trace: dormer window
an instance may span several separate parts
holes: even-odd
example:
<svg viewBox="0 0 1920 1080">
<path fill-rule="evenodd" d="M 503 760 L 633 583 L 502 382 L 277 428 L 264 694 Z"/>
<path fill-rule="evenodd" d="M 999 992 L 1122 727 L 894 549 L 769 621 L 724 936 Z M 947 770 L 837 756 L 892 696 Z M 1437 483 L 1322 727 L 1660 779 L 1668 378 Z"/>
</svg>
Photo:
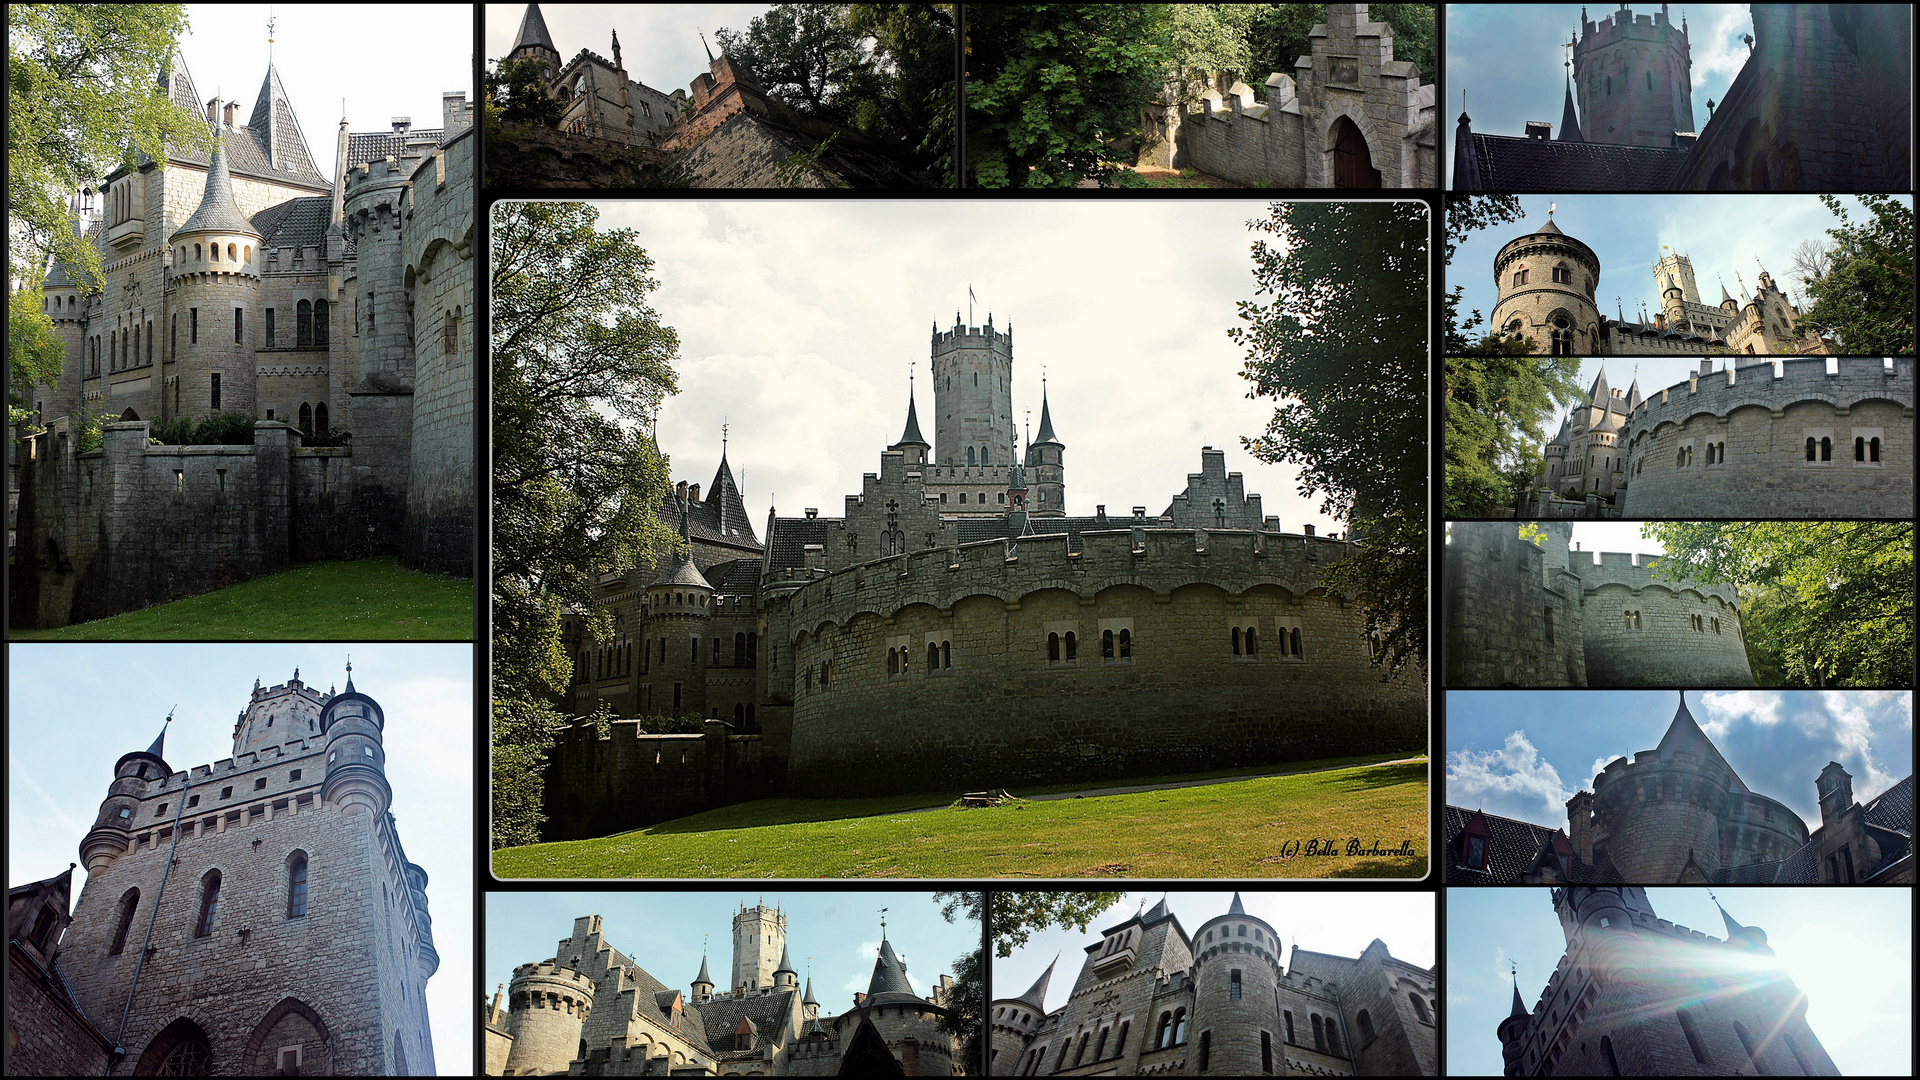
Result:
<svg viewBox="0 0 1920 1080">
<path fill-rule="evenodd" d="M 1467 836 L 1464 856 L 1466 866 L 1471 869 L 1482 870 L 1486 869 L 1486 849 L 1485 838 L 1478 836 Z"/>
</svg>

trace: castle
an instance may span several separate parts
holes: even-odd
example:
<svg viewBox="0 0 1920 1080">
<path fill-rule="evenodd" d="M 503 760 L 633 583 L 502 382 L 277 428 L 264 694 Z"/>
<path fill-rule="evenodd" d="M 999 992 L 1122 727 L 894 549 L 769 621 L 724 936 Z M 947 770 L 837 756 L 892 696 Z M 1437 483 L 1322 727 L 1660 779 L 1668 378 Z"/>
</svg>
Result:
<svg viewBox="0 0 1920 1080">
<path fill-rule="evenodd" d="M 171 147 L 166 163 L 144 158 L 105 177 L 96 213 L 89 194 L 77 207 L 76 229 L 101 250 L 104 281 L 91 292 L 60 264 L 43 282 L 44 302 L 67 352 L 57 384 L 33 389 L 41 426 L 9 459 L 18 498 L 11 606 L 16 626 L 62 626 L 196 593 L 285 568 L 294 561 L 394 554 L 414 569 L 470 576 L 473 570 L 474 142 L 465 91 L 444 94 L 441 129 L 420 131 L 402 116 L 388 133 L 352 134 L 341 120 L 331 180 L 318 171 L 278 73 L 271 62 L 249 117 L 238 101 L 202 100 L 178 54 L 159 84 L 177 105 L 205 113 L 211 148 Z M 203 420 L 220 413 L 253 418 L 252 445 L 157 445 L 149 442 L 159 421 Z M 99 448 L 79 448 L 83 416 L 111 418 Z"/>
<path fill-rule="evenodd" d="M 1450 522 L 1443 559 L 1442 644 L 1446 685 L 1457 687 L 1608 687 L 1753 686 L 1754 680 L 1744 647 L 1737 590 L 1732 584 L 1666 580 L 1654 574 L 1658 556 L 1603 552 L 1597 565 L 1588 553 L 1570 553 L 1572 524 L 1545 520 L 1537 526 L 1546 536 L 1540 545 L 1522 538 L 1512 522 Z"/>
<path fill-rule="evenodd" d="M 1227 910 L 1188 934 L 1162 898 L 1154 907 L 1103 931 L 1092 944 L 1066 1005 L 1049 1013 L 1044 1003 L 1053 965 L 1023 994 L 990 1003 L 992 1075 L 1292 1075 L 1438 1075 L 1436 970 L 1398 961 L 1377 937 L 1357 959 L 1292 948 L 1283 972 L 1281 939 L 1270 923 L 1246 912 L 1237 892 Z"/>
<path fill-rule="evenodd" d="M 1692 101 L 1691 44 L 1685 19 L 1676 27 L 1664 2 L 1656 14 L 1636 14 L 1623 2 L 1615 13 L 1596 22 L 1583 11 L 1568 65 L 1559 135 L 1546 120 L 1526 122 L 1523 137 L 1475 133 L 1464 107 L 1457 126 L 1452 187 L 1455 191 L 1903 191 L 1911 188 L 1911 9 L 1906 5 L 1753 4 L 1746 61 L 1703 128 L 1697 128 Z"/>
<path fill-rule="evenodd" d="M 10 891 L 9 1068 L 39 1075 L 409 1075 L 435 1072 L 424 987 L 439 966 L 426 899 L 427 873 L 407 858 L 390 811 L 380 704 L 354 688 L 349 670 L 345 691 L 323 693 L 298 679 L 254 690 L 234 725 L 232 758 L 175 772 L 163 757 L 165 729 L 149 748 L 124 754 L 79 852 L 87 879 L 68 915 L 72 871 Z"/>
<path fill-rule="evenodd" d="M 1298 57 L 1293 74 L 1271 73 L 1265 81 L 1265 99 L 1257 101 L 1254 90 L 1241 81 L 1208 87 L 1191 106 L 1172 100 L 1172 94 L 1144 110 L 1141 164 L 1195 169 L 1245 186 L 1299 188 L 1431 188 L 1436 182 L 1435 84 L 1424 82 L 1413 62 L 1394 59 L 1392 28 L 1387 23 L 1370 21 L 1366 4 L 1328 4 L 1325 21 L 1309 31 L 1310 55 Z"/>
<path fill-rule="evenodd" d="M 1643 398 L 1636 379 L 1626 392 L 1610 388 L 1602 368 L 1583 404 L 1576 405 L 1543 450 L 1532 501 L 1522 500 L 1521 516 L 1558 516 L 1555 493 L 1619 496 L 1613 517 L 1910 517 L 1913 513 L 1913 358 L 1782 360 L 1778 375 L 1767 361 L 1715 371 L 1707 359 L 1689 379 Z"/>
<path fill-rule="evenodd" d="M 1588 245 L 1562 231 L 1551 216 L 1538 230 L 1510 240 L 1495 256 L 1493 271 L 1498 293 L 1490 324 L 1499 333 L 1528 340 L 1538 352 L 1557 356 L 1696 355 L 1711 349 L 1757 355 L 1831 353 L 1832 347 L 1815 334 L 1795 327 L 1802 314 L 1762 266 L 1754 293 L 1736 301 L 1722 284 L 1722 297 L 1716 305 L 1702 304 L 1688 255 L 1667 252 L 1652 267 L 1663 293 L 1658 311 L 1650 320 L 1628 321 L 1617 307 L 1617 319 L 1608 321 L 1595 305 L 1595 294 L 1601 267 L 1597 256 Z"/>
<path fill-rule="evenodd" d="M 939 1021 L 954 1004 L 951 976 L 943 976 L 926 998 L 913 991 L 905 966 L 884 934 L 867 992 L 855 994 L 853 1008 L 838 1015 L 823 1014 L 809 976 L 803 989 L 789 959 L 787 915 L 778 908 L 757 904 L 733 913 L 733 960 L 729 986 L 716 991 L 704 955 L 699 973 L 685 991 L 667 986 L 604 940 L 598 914 L 575 919 L 571 937 L 559 940 L 554 958 L 515 967 L 504 1010 L 498 989 L 485 1014 L 486 1075 L 742 1075 L 803 1076 L 861 1075 L 966 1076 L 968 1063 Z"/>
<path fill-rule="evenodd" d="M 1763 929 L 1742 925 L 1720 907 L 1728 936 L 1723 941 L 1657 917 L 1642 887 L 1551 889 L 1552 902 L 1568 945 L 1535 1007 L 1529 1012 L 1515 982 L 1512 1013 L 1497 1026 L 1507 1076 L 1587 1075 L 1591 1076 L 1840 1075 L 1806 1020 L 1807 997 L 1775 963 Z"/>
<path fill-rule="evenodd" d="M 558 130 L 519 124 L 504 136 L 514 149 L 535 155 L 545 168 L 528 179 L 537 186 L 620 187 L 636 183 L 635 161 L 686 186 L 706 188 L 819 188 L 919 186 L 862 134 L 803 116 L 767 94 L 752 74 L 729 55 L 709 56 L 709 71 L 698 75 L 686 90 L 660 91 L 634 78 L 625 68 L 617 31 L 611 32 L 611 59 L 585 48 L 564 62 L 537 3 L 527 6 L 506 61 L 535 60 L 541 65 L 547 95 L 562 103 Z"/>
<path fill-rule="evenodd" d="M 1012 328 L 954 325 L 931 333 L 935 442 L 925 440 L 911 392 L 904 430 L 838 517 L 768 515 L 764 543 L 755 535 L 724 454 L 709 488 L 679 484 L 658 509 L 684 536 L 685 551 L 659 567 L 603 580 L 600 594 L 616 625 L 610 641 L 587 641 L 578 617 L 564 625 L 575 679 L 560 708 L 584 717 L 604 702 L 622 717 L 692 717 L 702 731 L 663 734 L 643 720 L 616 720 L 607 736 L 585 721 L 565 731 L 548 757 L 548 839 L 591 837 L 781 791 L 799 796 L 1004 787 L 1339 756 L 1424 746 L 1425 706 L 1420 677 L 1407 671 L 1383 681 L 1357 598 L 1328 588 L 1323 574 L 1359 540 L 1283 532 L 1218 449 L 1203 448 L 1201 467 L 1161 513 L 1068 515 L 1063 444 L 1044 393 L 1038 431 L 1021 453 L 1012 416 Z"/>
<path fill-rule="evenodd" d="M 1616 759 L 1566 803 L 1568 826 L 1562 831 L 1455 806 L 1445 807 L 1446 879 L 1449 884 L 1611 884 L 1625 882 L 1699 884 L 1913 884 L 1913 776 L 1861 804 L 1853 799 L 1851 777 L 1837 762 L 1829 762 L 1815 780 L 1822 820 L 1813 831 L 1785 804 L 1748 789 L 1690 715 L 1683 694 L 1673 722 L 1656 748 Z"/>
</svg>

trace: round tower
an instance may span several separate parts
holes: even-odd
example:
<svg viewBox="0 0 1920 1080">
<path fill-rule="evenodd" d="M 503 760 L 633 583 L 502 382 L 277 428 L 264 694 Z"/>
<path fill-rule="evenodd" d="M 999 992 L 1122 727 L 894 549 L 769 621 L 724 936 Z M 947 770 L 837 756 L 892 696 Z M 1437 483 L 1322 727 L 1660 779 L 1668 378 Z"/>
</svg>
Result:
<svg viewBox="0 0 1920 1080">
<path fill-rule="evenodd" d="M 1561 489 L 1561 481 L 1565 475 L 1567 466 L 1569 421 L 1564 420 L 1560 430 L 1546 446 L 1543 451 L 1543 473 L 1546 488 L 1551 492 L 1558 493 Z"/>
<path fill-rule="evenodd" d="M 1630 763 L 1618 758 L 1593 779 L 1595 833 L 1617 842 L 1607 844 L 1614 863 L 1625 880 L 1675 882 L 1696 871 L 1705 879 L 1721 868 L 1722 816 L 1729 804 L 1729 793 L 1747 790 L 1688 713 L 1683 696 L 1673 722 L 1657 749 L 1639 752 Z"/>
<path fill-rule="evenodd" d="M 691 985 L 691 996 L 694 1004 L 703 1004 L 711 1000 L 714 985 L 708 973 L 708 963 L 704 950 L 699 974 Z"/>
<path fill-rule="evenodd" d="M 1531 1017 L 1518 990 L 1516 977 L 1510 1015 L 1501 1021 L 1496 1030 L 1497 1037 L 1502 1044 L 1503 1074 L 1507 1076 L 1518 1076 L 1523 1074 L 1525 1041 L 1531 1025 Z"/>
<path fill-rule="evenodd" d="M 782 934 L 782 940 L 780 961 L 773 974 L 775 988 L 781 990 L 798 990 L 798 972 L 793 969 L 790 963 L 788 950 Z"/>
<path fill-rule="evenodd" d="M 1046 1017 L 1045 998 L 1051 976 L 1057 963 L 1057 957 L 1025 993 L 1017 997 L 998 999 L 992 1002 L 990 1017 L 991 1030 L 992 1074 L 997 1075 L 1016 1075 L 1028 1042 Z"/>
<path fill-rule="evenodd" d="M 109 865 L 127 850 L 142 796 L 149 783 L 164 782 L 171 770 L 162 757 L 165 729 L 164 723 L 162 733 L 147 750 L 131 752 L 122 756 L 116 763 L 107 798 L 102 803 L 93 826 L 83 838 L 79 850 L 82 863 L 90 874 Z"/>
<path fill-rule="evenodd" d="M 1690 52 L 1685 20 L 1678 29 L 1671 24 L 1665 4 L 1658 12 L 1638 16 L 1624 3 L 1613 15 L 1597 23 L 1582 16 L 1581 32 L 1573 47 L 1573 72 L 1578 94 L 1583 137 L 1586 142 L 1668 148 L 1675 145 L 1674 132 L 1695 132 L 1691 101 Z"/>
<path fill-rule="evenodd" d="M 162 262 L 169 265 L 167 286 L 170 323 L 162 330 L 169 343 L 167 354 L 173 358 L 176 393 L 163 398 L 169 413 L 177 399 L 179 415 L 198 419 L 219 412 L 254 412 L 254 355 L 260 283 L 261 236 L 235 202 L 223 136 L 216 129 L 203 196 L 196 210 L 171 236 Z"/>
<path fill-rule="evenodd" d="M 1064 446 L 1055 436 L 1043 377 L 1043 408 L 1038 438 L 1027 447 L 1026 465 L 1033 470 L 1033 483 L 1028 511 L 1034 517 L 1064 517 L 1066 513 L 1064 502 Z"/>
<path fill-rule="evenodd" d="M 990 315 L 984 327 L 966 327 L 957 314 L 953 329 L 944 333 L 935 326 L 931 346 L 931 371 L 934 382 L 936 419 L 935 460 L 940 465 L 982 468 L 1011 465 L 1015 459 L 1015 434 L 1011 406 L 1012 328 L 996 332 Z"/>
<path fill-rule="evenodd" d="M 712 648 L 707 631 L 711 625 L 713 588 L 694 563 L 690 551 L 669 564 L 649 588 L 644 640 L 654 651 L 650 661 L 650 679 L 653 687 L 652 712 L 669 716 L 706 715 L 706 667 L 716 658 L 706 655 Z M 684 543 L 686 528 L 684 505 L 682 509 L 682 534 Z"/>
<path fill-rule="evenodd" d="M 1264 920 L 1246 913 L 1236 892 L 1228 912 L 1205 923 L 1194 933 L 1194 1003 L 1189 1038 L 1190 1054 L 1198 1054 L 1204 1042 L 1208 1073 L 1222 1075 L 1261 1075 L 1261 1035 L 1264 1030 L 1277 1043 L 1273 1006 L 1280 977 L 1280 945 L 1277 933 Z"/>
<path fill-rule="evenodd" d="M 758 904 L 750 909 L 743 905 L 734 915 L 732 924 L 733 951 L 732 989 L 736 991 L 765 989 L 777 985 L 776 974 L 785 964 L 786 915 L 778 908 L 767 908 Z"/>
<path fill-rule="evenodd" d="M 509 1013 L 506 1027 L 513 1038 L 506 1069 L 513 1075 L 564 1075 L 578 1055 L 582 1026 L 593 1008 L 594 980 L 576 970 L 550 962 L 522 965 L 516 968 L 509 989 Z"/>
<path fill-rule="evenodd" d="M 416 921 L 416 942 L 422 981 L 430 978 L 437 972 L 439 957 L 433 942 L 426 890 L 429 878 L 425 869 L 408 861 L 405 865 L 406 878 L 413 905 Z"/>
<path fill-rule="evenodd" d="M 383 712 L 377 702 L 354 689 L 349 665 L 345 691 L 329 699 L 321 714 L 320 729 L 325 738 L 328 757 L 321 795 L 324 802 L 340 805 L 346 813 L 384 814 L 391 803 L 391 789 L 384 777 Z"/>
<path fill-rule="evenodd" d="M 1550 219 L 1537 231 L 1510 240 L 1497 254 L 1493 267 L 1499 294 L 1490 323 L 1497 332 L 1529 339 L 1539 354 L 1589 356 L 1599 353 L 1599 314 L 1593 299 L 1601 269 L 1597 256 L 1586 244 L 1566 234 Z"/>
</svg>

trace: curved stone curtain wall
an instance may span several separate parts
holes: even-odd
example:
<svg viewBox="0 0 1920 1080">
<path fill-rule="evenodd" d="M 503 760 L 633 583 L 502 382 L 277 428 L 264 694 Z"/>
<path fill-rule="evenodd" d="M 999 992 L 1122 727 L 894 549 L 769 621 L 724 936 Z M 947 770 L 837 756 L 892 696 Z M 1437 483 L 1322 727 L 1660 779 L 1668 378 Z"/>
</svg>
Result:
<svg viewBox="0 0 1920 1080">
<path fill-rule="evenodd" d="M 1650 396 L 1634 413 L 1626 429 L 1629 474 L 1621 511 L 1628 518 L 1675 517 L 1789 518 L 1796 517 L 1907 517 L 1913 514 L 1913 359 L 1841 359 L 1831 375 L 1823 358 L 1784 361 L 1778 378 L 1763 364 L 1693 379 Z"/>
<path fill-rule="evenodd" d="M 1589 587 L 1581 603 L 1587 686 L 1751 686 L 1754 682 L 1745 652 L 1737 606 L 1719 592 L 1724 587 L 1658 582 L 1632 587 L 1616 580 Z"/>
<path fill-rule="evenodd" d="M 1345 553 L 1340 542 L 1252 533 L 1210 533 L 1198 550 L 1192 530 L 1146 531 L 1137 550 L 1129 533 L 1085 535 L 1083 552 L 1068 555 L 1064 536 L 1024 542 L 1011 563 L 997 541 L 950 551 L 917 553 L 902 564 L 872 564 L 818 581 L 776 606 L 768 631 L 787 643 L 772 675 L 793 691 L 793 729 L 789 776 L 794 793 L 895 790 L 947 786 L 987 787 L 1251 763 L 1273 763 L 1415 747 L 1426 729 L 1419 679 L 1407 674 L 1385 683 L 1371 665 L 1359 604 L 1327 592 L 1317 570 Z"/>
</svg>

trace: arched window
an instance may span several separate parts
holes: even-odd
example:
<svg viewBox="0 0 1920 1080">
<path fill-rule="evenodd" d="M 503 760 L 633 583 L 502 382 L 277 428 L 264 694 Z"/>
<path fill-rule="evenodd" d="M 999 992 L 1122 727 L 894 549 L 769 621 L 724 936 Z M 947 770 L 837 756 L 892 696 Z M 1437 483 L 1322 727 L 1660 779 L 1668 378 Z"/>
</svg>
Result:
<svg viewBox="0 0 1920 1080">
<path fill-rule="evenodd" d="M 1368 1010 L 1362 1009 L 1355 1018 L 1363 1040 L 1363 1045 L 1371 1043 L 1376 1037 L 1374 1027 Z M 1410 995 L 1410 1000 L 1419 1000 Z"/>
<path fill-rule="evenodd" d="M 1755 1075 L 1766 1075 L 1766 1071 L 1760 1058 L 1756 1052 L 1750 1032 L 1742 1022 L 1736 1020 L 1733 1026 L 1736 1034 L 1744 1049 L 1752 1066 Z"/>
<path fill-rule="evenodd" d="M 1812 437 L 1808 437 L 1805 444 L 1806 460 L 1810 462 L 1817 460 L 1817 444 L 1816 439 Z"/>
<path fill-rule="evenodd" d="M 1124 1055 L 1131 1021 L 1122 1021 L 1114 1045 L 1113 1052 L 1116 1057 Z"/>
<path fill-rule="evenodd" d="M 1414 1009 L 1417 1019 L 1423 1023 L 1431 1023 L 1431 1014 L 1423 998 L 1418 995 L 1410 994 L 1409 999 Z M 1366 1037 L 1371 1038 L 1370 1033 Z"/>
<path fill-rule="evenodd" d="M 1060 636 L 1056 633 L 1048 633 L 1048 657 L 1051 662 L 1058 662 L 1061 658 L 1061 645 Z"/>
<path fill-rule="evenodd" d="M 940 656 L 938 642 L 929 642 L 927 646 L 927 667 L 930 673 L 940 668 Z"/>
<path fill-rule="evenodd" d="M 1186 1042 L 1187 1014 L 1183 1008 L 1175 1011 L 1172 1037 L 1173 1043 L 1177 1045 Z"/>
<path fill-rule="evenodd" d="M 219 262 L 219 244 L 210 244 L 208 248 L 211 262 Z"/>
<path fill-rule="evenodd" d="M 443 333 L 443 354 L 450 359 L 458 355 L 460 335 L 460 322 L 461 318 L 459 308 L 455 307 L 446 312 Z"/>
<path fill-rule="evenodd" d="M 967 462 L 969 469 L 975 465 L 975 453 L 973 448 L 970 445 L 967 449 Z"/>
<path fill-rule="evenodd" d="M 1610 1036 L 1604 1034 L 1599 1042 L 1608 1076 L 1617 1076 L 1621 1075 L 1611 1042 Z"/>
<path fill-rule="evenodd" d="M 1321 1019 L 1318 1014 L 1313 1014 L 1311 1018 L 1314 1045 L 1316 1049 L 1324 1051 L 1326 1047 L 1325 1037 Z"/>
<path fill-rule="evenodd" d="M 1237 1001 L 1243 999 L 1243 992 L 1242 969 L 1230 969 L 1229 994 L 1229 1000 Z"/>
<path fill-rule="evenodd" d="M 1676 1008 L 1676 1015 L 1696 1063 L 1708 1064 L 1708 1058 L 1701 1042 L 1691 1013 L 1686 1007 Z"/>
<path fill-rule="evenodd" d="M 1866 461 L 1866 447 L 1864 437 L 1855 437 L 1854 458 L 1857 461 Z"/>
<path fill-rule="evenodd" d="M 1832 440 L 1828 437 L 1822 437 L 1820 441 L 1820 461 L 1827 462 L 1831 461 Z"/>
<path fill-rule="evenodd" d="M 288 862 L 288 900 L 287 917 L 292 918 L 304 917 L 307 911 L 308 862 L 306 854 L 302 851 L 294 851 Z"/>
<path fill-rule="evenodd" d="M 1101 654 L 1103 659 L 1115 659 L 1115 636 L 1112 630 L 1102 630 L 1101 641 Z"/>
<path fill-rule="evenodd" d="M 1078 1065 L 1083 1061 L 1088 1045 L 1090 1039 L 1091 1033 L 1082 1033 L 1074 1057 L 1074 1065 Z"/>
<path fill-rule="evenodd" d="M 1877 463 L 1881 460 L 1880 456 L 1881 442 L 1880 438 L 1876 436 L 1870 439 L 1868 445 L 1868 461 Z"/>
<path fill-rule="evenodd" d="M 1302 656 L 1301 631 L 1298 627 L 1291 629 L 1288 633 L 1290 641 L 1290 655 L 1297 657 Z"/>
<path fill-rule="evenodd" d="M 296 346 L 301 347 L 313 347 L 314 341 L 313 306 L 310 301 L 303 299 L 298 302 L 296 309 Z"/>
<path fill-rule="evenodd" d="M 1325 1033 L 1329 1052 L 1338 1055 L 1342 1053 L 1338 1035 L 1336 1022 L 1334 1018 L 1330 1016 L 1325 1019 Z"/>
<path fill-rule="evenodd" d="M 329 431 L 328 406 L 322 402 L 315 406 L 315 431 L 324 435 Z"/>
<path fill-rule="evenodd" d="M 1094 1055 L 1094 1060 L 1099 1061 L 1104 1057 L 1106 1045 L 1108 1038 L 1111 1033 L 1111 1028 L 1102 1028 L 1095 1046 Z"/>
<path fill-rule="evenodd" d="M 227 246 L 227 251 L 228 261 L 233 262 L 237 262 L 236 249 L 236 245 L 229 243 Z"/>
<path fill-rule="evenodd" d="M 898 649 L 889 648 L 887 655 L 887 669 L 889 676 L 899 674 Z"/>
<path fill-rule="evenodd" d="M 149 321 L 146 325 L 146 339 L 144 357 L 146 363 L 151 364 L 153 360 L 153 324 Z"/>
<path fill-rule="evenodd" d="M 202 879 L 203 889 L 198 922 L 195 931 L 195 937 L 206 937 L 211 935 L 217 911 L 221 881 L 221 873 L 216 869 L 208 872 Z"/>
<path fill-rule="evenodd" d="M 312 410 L 308 403 L 303 402 L 299 409 L 299 426 L 302 431 L 308 434 L 312 434 Z"/>
<path fill-rule="evenodd" d="M 138 888 L 131 888 L 121 897 L 119 913 L 114 938 L 108 955 L 118 955 L 122 953 L 137 909 L 140 895 Z"/>
<path fill-rule="evenodd" d="M 1197 1067 L 1199 1071 L 1204 1071 L 1208 1068 L 1210 1057 L 1210 1031 L 1201 1033 L 1198 1051 Z"/>
<path fill-rule="evenodd" d="M 980 449 L 980 464 L 984 467 L 990 464 L 989 448 L 984 445 Z M 984 496 L 980 499 L 984 503 Z"/>
<path fill-rule="evenodd" d="M 1246 631 L 1245 643 L 1246 645 L 1246 654 L 1249 656 L 1258 656 L 1258 636 L 1256 627 L 1248 627 Z"/>
<path fill-rule="evenodd" d="M 174 1021 L 150 1040 L 132 1071 L 134 1075 L 162 1075 L 203 1076 L 213 1074 L 210 1042 L 204 1031 L 194 1022 L 183 1017 Z"/>
<path fill-rule="evenodd" d="M 1170 1037 L 1172 1020 L 1171 1013 L 1163 1012 L 1160 1017 L 1155 1040 L 1155 1048 L 1164 1048 L 1171 1045 Z"/>
<path fill-rule="evenodd" d="M 734 666 L 743 666 L 746 662 L 746 636 L 744 632 L 736 632 L 734 640 Z"/>
<path fill-rule="evenodd" d="M 408 1065 L 400 1033 L 396 1031 L 394 1036 L 393 1057 L 393 1063 L 396 1075 L 402 1076 L 411 1075 Z M 585 1057 L 583 1041 L 581 1057 Z"/>
<path fill-rule="evenodd" d="M 951 645 L 950 641 L 943 641 L 941 644 L 941 658 L 942 662 L 941 666 L 945 669 L 950 669 L 952 665 L 951 658 Z"/>
<path fill-rule="evenodd" d="M 330 343 L 330 302 L 323 299 L 315 302 L 313 310 L 314 321 L 313 330 L 314 339 L 313 343 L 315 347 L 327 347 Z"/>
<path fill-rule="evenodd" d="M 1119 632 L 1118 640 L 1119 646 L 1119 656 L 1123 658 L 1130 658 L 1131 654 L 1131 639 L 1130 630 L 1122 628 Z"/>
<path fill-rule="evenodd" d="M 1077 660 L 1077 636 L 1074 632 L 1070 631 L 1064 635 L 1065 658 L 1068 662 Z"/>
</svg>

